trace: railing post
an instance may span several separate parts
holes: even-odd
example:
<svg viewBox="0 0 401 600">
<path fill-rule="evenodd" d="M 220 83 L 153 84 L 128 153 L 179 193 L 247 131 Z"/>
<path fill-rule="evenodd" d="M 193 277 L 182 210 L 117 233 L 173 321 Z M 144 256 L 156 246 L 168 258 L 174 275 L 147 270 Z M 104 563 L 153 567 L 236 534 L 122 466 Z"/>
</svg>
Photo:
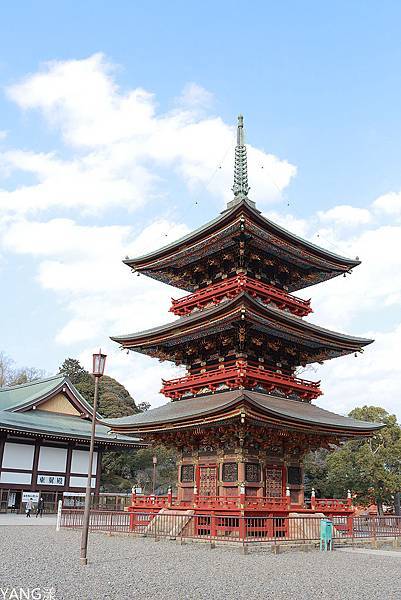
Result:
<svg viewBox="0 0 401 600">
<path fill-rule="evenodd" d="M 135 513 L 132 511 L 130 511 L 129 514 L 129 530 L 130 532 L 134 531 L 135 527 Z"/>
<path fill-rule="evenodd" d="M 348 506 L 352 506 L 352 496 L 351 491 L 349 488 L 347 491 L 347 504 Z"/>
<path fill-rule="evenodd" d="M 246 543 L 247 533 L 246 528 L 245 505 L 246 501 L 245 488 L 245 484 L 241 482 L 240 489 L 240 499 L 239 497 L 240 505 L 239 528 L 239 537 L 242 542 L 244 554 L 247 550 Z"/>
<path fill-rule="evenodd" d="M 241 484 L 240 489 L 240 509 L 243 510 L 245 509 L 245 503 L 246 499 L 245 492 L 245 485 L 243 484 Z"/>
<path fill-rule="evenodd" d="M 193 508 L 196 509 L 198 505 L 198 499 L 199 501 L 198 494 L 198 489 L 196 484 L 195 482 L 193 493 Z"/>
<path fill-rule="evenodd" d="M 288 508 L 290 507 L 291 503 L 291 495 L 290 490 L 288 484 L 286 487 L 286 503 Z"/>
<path fill-rule="evenodd" d="M 216 517 L 213 513 L 211 516 L 210 531 L 211 541 L 215 540 L 215 539 L 217 536 Z"/>
<path fill-rule="evenodd" d="M 56 527 L 56 531 L 60 531 L 61 522 L 62 512 L 62 500 L 59 500 L 58 503 L 57 518 Z"/>
<path fill-rule="evenodd" d="M 244 511 L 240 511 L 243 513 L 239 516 L 239 537 L 242 544 L 244 547 L 246 544 L 247 533 L 246 528 L 246 518 L 243 512 Z"/>
<path fill-rule="evenodd" d="M 373 537 L 372 546 L 375 548 L 377 548 L 377 542 L 376 527 L 377 523 L 376 522 L 377 517 L 376 516 L 372 516 L 372 531 Z"/>
<path fill-rule="evenodd" d="M 314 509 L 315 509 L 316 505 L 316 498 L 315 489 L 316 488 L 312 487 L 311 494 L 311 508 Z"/>
<path fill-rule="evenodd" d="M 168 507 L 171 507 L 172 505 L 172 489 L 170 486 L 168 489 L 167 499 L 167 503 Z"/>
</svg>

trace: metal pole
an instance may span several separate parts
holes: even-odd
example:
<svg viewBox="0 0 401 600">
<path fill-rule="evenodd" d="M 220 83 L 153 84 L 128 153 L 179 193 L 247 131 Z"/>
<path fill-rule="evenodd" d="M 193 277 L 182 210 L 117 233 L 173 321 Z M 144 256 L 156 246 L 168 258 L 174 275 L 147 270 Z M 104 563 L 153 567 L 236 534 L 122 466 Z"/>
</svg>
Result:
<svg viewBox="0 0 401 600">
<path fill-rule="evenodd" d="M 155 495 L 156 483 L 156 475 L 157 457 L 155 456 L 153 456 L 153 476 L 152 487 L 152 491 L 153 495 Z"/>
<path fill-rule="evenodd" d="M 81 540 L 80 561 L 82 565 L 87 565 L 87 549 L 90 513 L 91 492 L 92 474 L 92 468 L 94 448 L 97 408 L 98 394 L 99 376 L 95 376 L 95 382 L 94 399 L 92 421 L 90 444 L 89 457 L 88 473 L 86 489 L 85 502 L 83 521 L 83 526 Z"/>
</svg>

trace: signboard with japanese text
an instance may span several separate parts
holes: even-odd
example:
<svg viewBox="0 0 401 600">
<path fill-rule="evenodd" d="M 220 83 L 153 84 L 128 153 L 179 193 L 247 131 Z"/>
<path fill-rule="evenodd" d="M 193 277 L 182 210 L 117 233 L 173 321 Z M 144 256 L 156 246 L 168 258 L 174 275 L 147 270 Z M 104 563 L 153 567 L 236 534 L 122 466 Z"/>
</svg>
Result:
<svg viewBox="0 0 401 600">
<path fill-rule="evenodd" d="M 22 495 L 22 503 L 26 503 L 31 499 L 33 503 L 38 503 L 39 499 L 39 492 L 23 492 Z"/>
<path fill-rule="evenodd" d="M 37 484 L 40 485 L 48 485 L 63 486 L 65 482 L 65 478 L 64 476 L 54 475 L 44 475 L 38 474 L 37 479 Z"/>
</svg>

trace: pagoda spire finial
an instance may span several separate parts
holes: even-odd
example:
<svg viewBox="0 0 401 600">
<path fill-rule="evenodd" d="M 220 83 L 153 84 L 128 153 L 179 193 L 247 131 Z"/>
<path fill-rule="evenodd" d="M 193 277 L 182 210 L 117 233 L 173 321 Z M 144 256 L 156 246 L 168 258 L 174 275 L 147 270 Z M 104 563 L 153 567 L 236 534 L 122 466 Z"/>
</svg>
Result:
<svg viewBox="0 0 401 600">
<path fill-rule="evenodd" d="M 240 197 L 246 198 L 250 188 L 248 184 L 247 159 L 247 152 L 244 140 L 244 134 L 243 117 L 240 113 L 238 117 L 237 134 L 237 144 L 235 148 L 234 184 L 232 190 L 236 199 Z"/>
</svg>

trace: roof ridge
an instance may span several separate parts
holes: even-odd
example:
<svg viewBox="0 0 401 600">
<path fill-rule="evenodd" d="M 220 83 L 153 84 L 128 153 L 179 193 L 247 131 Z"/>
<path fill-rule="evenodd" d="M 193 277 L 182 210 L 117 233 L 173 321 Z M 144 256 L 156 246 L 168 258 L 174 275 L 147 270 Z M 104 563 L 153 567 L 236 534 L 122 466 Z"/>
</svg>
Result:
<svg viewBox="0 0 401 600">
<path fill-rule="evenodd" d="M 254 215 L 267 225 L 274 229 L 279 233 L 296 242 L 304 245 L 311 251 L 321 255 L 325 255 L 337 261 L 348 264 L 351 269 L 361 264 L 360 259 L 353 259 L 349 258 L 318 245 L 306 238 L 293 233 L 288 229 L 280 225 L 266 216 L 252 204 L 248 197 L 243 197 L 231 206 L 225 209 L 215 217 L 179 238 L 167 244 L 139 256 L 126 258 L 122 262 L 132 267 L 131 263 L 135 263 L 147 259 L 149 260 L 153 255 L 159 255 L 191 240 L 195 237 L 221 221 L 225 221 L 231 216 L 241 212 L 244 208 L 251 211 Z"/>
<path fill-rule="evenodd" d="M 62 379 L 68 379 L 66 376 L 61 373 L 45 378 L 35 380 L 21 384 L 18 384 L 10 386 L 0 387 L 0 392 L 6 391 L 28 387 L 39 384 L 54 380 L 59 378 Z"/>
</svg>

